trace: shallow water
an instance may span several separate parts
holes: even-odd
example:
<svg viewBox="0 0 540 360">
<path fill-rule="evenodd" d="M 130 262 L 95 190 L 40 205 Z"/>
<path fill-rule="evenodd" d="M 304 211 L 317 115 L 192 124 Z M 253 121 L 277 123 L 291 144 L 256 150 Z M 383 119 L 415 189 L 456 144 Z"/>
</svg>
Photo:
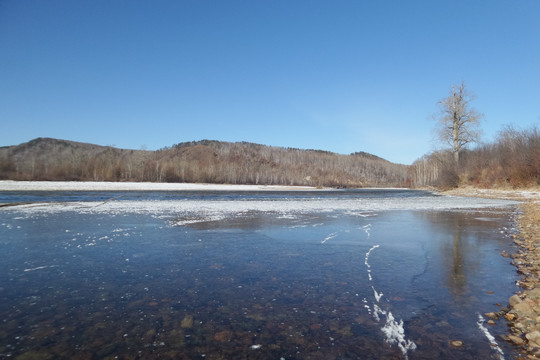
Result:
<svg viewBox="0 0 540 360">
<path fill-rule="evenodd" d="M 124 358 L 219 359 L 434 359 L 483 359 L 514 358 L 515 350 L 497 337 L 507 330 L 503 319 L 493 326 L 485 324 L 482 314 L 499 310 L 517 289 L 515 268 L 499 252 L 512 250 L 512 202 L 437 197 L 425 192 L 392 191 L 348 192 L 278 193 L 183 192 L 179 193 L 109 192 L 89 193 L 0 193 L 1 202 L 48 201 L 52 203 L 1 208 L 0 221 L 0 357 L 83 358 L 94 359 L 118 356 Z M 451 340 L 461 340 L 464 346 L 452 347 Z M 497 340 L 493 344 L 486 332 Z"/>
</svg>

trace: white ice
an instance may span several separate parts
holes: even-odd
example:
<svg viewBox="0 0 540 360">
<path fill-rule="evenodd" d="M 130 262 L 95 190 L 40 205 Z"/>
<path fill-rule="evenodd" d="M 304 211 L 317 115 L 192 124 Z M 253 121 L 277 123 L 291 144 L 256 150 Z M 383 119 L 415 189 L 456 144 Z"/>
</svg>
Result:
<svg viewBox="0 0 540 360">
<path fill-rule="evenodd" d="M 381 291 L 379 294 L 373 286 L 372 287 L 374 294 L 374 296 L 377 302 L 379 302 L 383 295 L 384 295 Z"/>
<path fill-rule="evenodd" d="M 278 217 L 286 217 L 291 218 L 299 214 L 318 213 L 325 213 L 330 215 L 334 212 L 357 213 L 364 217 L 366 213 L 393 210 L 471 210 L 492 207 L 502 207 L 518 203 L 513 201 L 490 199 L 454 197 L 441 196 L 437 197 L 411 197 L 398 198 L 360 198 L 353 199 L 323 198 L 300 200 L 203 200 L 117 200 L 93 202 L 32 203 L 24 205 L 5 207 L 0 207 L 0 211 L 14 211 L 29 214 L 61 213 L 66 212 L 118 214 L 132 213 L 139 214 L 148 214 L 159 217 L 171 219 L 177 217 L 179 226 L 192 223 L 241 217 L 247 214 L 257 212 L 273 213 Z M 370 236 L 370 227 L 363 229 Z"/>
<path fill-rule="evenodd" d="M 375 301 L 373 304 L 373 313 L 367 303 L 367 299 L 363 299 L 364 306 L 377 322 L 380 322 L 382 316 L 386 316 L 386 321 L 384 325 L 381 329 L 385 336 L 385 341 L 390 344 L 397 344 L 406 359 L 408 358 L 407 351 L 416 349 L 416 344 L 412 341 L 406 339 L 405 334 L 404 323 L 401 319 L 398 323 L 391 312 L 389 311 L 382 310 L 379 305 L 380 301 L 384 294 L 382 292 L 378 292 L 373 285 L 372 285 Z M 373 250 L 377 249 L 381 245 L 373 245 L 365 255 L 365 264 L 368 270 L 369 281 L 372 282 L 371 271 L 371 267 L 368 260 L 370 255 Z"/>
<path fill-rule="evenodd" d="M 369 257 L 372 251 L 380 246 L 381 245 L 373 245 L 366 254 L 365 256 L 365 260 L 364 262 L 367 268 L 367 270 L 369 281 L 372 281 L 371 271 L 371 267 L 368 260 L 369 260 Z"/>
<path fill-rule="evenodd" d="M 504 360 L 504 353 L 497 343 L 495 338 L 484 325 L 484 319 L 482 315 L 478 314 L 478 320 L 477 324 L 479 328 L 484 334 L 490 343 L 490 344 L 497 352 L 498 357 L 500 360 Z"/>
<path fill-rule="evenodd" d="M 416 349 L 416 345 L 413 341 L 405 339 L 404 326 L 403 319 L 398 322 L 394 319 L 392 312 L 383 312 L 386 316 L 386 322 L 381 330 L 386 336 L 386 341 L 391 344 L 397 344 L 406 358 L 408 350 L 412 350 Z"/>
<path fill-rule="evenodd" d="M 334 238 L 338 236 L 337 232 L 335 232 L 328 235 L 328 236 L 321 241 L 322 244 L 323 242 L 323 244 L 329 240 L 333 239 Z"/>
</svg>

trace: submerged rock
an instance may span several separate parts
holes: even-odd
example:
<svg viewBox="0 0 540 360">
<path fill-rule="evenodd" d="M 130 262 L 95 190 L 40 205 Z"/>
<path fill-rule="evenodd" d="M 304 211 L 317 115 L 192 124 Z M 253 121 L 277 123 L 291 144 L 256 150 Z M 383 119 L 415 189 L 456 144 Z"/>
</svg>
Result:
<svg viewBox="0 0 540 360">
<path fill-rule="evenodd" d="M 214 340 L 221 342 L 227 342 L 231 341 L 233 337 L 233 333 L 231 331 L 225 330 L 214 334 Z"/>
<path fill-rule="evenodd" d="M 452 345 L 454 347 L 461 347 L 463 346 L 463 342 L 460 340 L 452 340 L 451 342 L 450 340 L 450 345 Z"/>
<path fill-rule="evenodd" d="M 184 328 L 192 328 L 193 326 L 193 315 L 189 315 L 188 313 L 183 319 L 181 323 L 181 327 Z"/>
<path fill-rule="evenodd" d="M 15 359 L 18 360 L 45 360 L 54 359 L 53 355 L 45 351 L 39 351 L 31 350 L 16 357 Z"/>
</svg>

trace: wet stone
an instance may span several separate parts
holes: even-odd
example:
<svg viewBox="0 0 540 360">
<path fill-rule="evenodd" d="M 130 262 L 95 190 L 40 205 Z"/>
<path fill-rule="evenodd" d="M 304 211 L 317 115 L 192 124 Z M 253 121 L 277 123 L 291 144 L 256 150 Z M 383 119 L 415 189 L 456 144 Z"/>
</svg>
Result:
<svg viewBox="0 0 540 360">
<path fill-rule="evenodd" d="M 231 341 L 233 337 L 233 333 L 230 331 L 226 330 L 218 332 L 214 336 L 214 340 L 221 342 L 227 342 Z"/>
<path fill-rule="evenodd" d="M 20 355 L 15 358 L 17 360 L 45 360 L 54 359 L 54 355 L 49 353 L 50 352 L 42 351 L 36 351 L 32 350 L 24 353 Z"/>
<path fill-rule="evenodd" d="M 450 340 L 450 345 L 452 345 L 454 347 L 461 347 L 463 346 L 463 342 L 460 340 L 452 340 L 451 342 Z"/>
<path fill-rule="evenodd" d="M 509 335 L 507 336 L 509 341 L 517 345 L 522 345 L 524 343 L 524 339 L 520 337 L 513 335 Z"/>
<path fill-rule="evenodd" d="M 193 315 L 186 315 L 183 319 L 181 323 L 181 327 L 184 328 L 192 328 L 193 326 Z"/>
<path fill-rule="evenodd" d="M 488 318 L 491 319 L 497 319 L 498 317 L 498 315 L 497 314 L 493 312 L 490 312 L 488 313 L 483 314 Z"/>
</svg>

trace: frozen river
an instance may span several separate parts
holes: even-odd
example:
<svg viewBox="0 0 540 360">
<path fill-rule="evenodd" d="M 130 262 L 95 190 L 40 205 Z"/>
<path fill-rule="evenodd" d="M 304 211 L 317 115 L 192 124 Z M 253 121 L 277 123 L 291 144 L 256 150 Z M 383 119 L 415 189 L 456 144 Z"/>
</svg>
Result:
<svg viewBox="0 0 540 360">
<path fill-rule="evenodd" d="M 224 359 L 434 359 L 512 359 L 515 351 L 497 337 L 507 330 L 503 319 L 490 326 L 482 314 L 499 311 L 517 289 L 515 269 L 500 251 L 511 252 L 515 203 L 510 201 L 437 196 L 425 191 L 387 190 L 281 191 L 0 191 L 0 203 L 24 203 L 0 208 L 0 358 L 97 358 Z"/>
</svg>

